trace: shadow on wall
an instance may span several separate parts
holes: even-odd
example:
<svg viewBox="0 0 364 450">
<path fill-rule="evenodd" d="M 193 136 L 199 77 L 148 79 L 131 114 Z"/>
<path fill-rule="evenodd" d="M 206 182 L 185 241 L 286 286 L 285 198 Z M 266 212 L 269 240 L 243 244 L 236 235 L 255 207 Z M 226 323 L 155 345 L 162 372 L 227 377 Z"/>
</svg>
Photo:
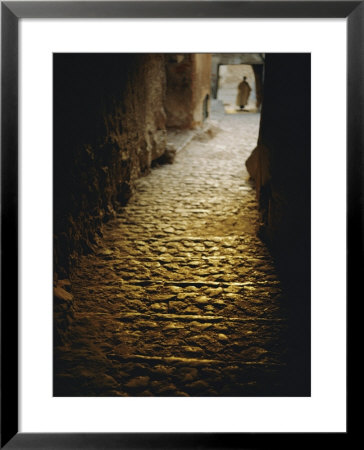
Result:
<svg viewBox="0 0 364 450">
<path fill-rule="evenodd" d="M 310 245 L 310 153 L 311 149 L 310 54 L 267 54 L 265 68 L 264 98 L 262 110 L 258 145 L 246 163 L 250 175 L 255 181 L 262 222 L 261 233 L 278 255 L 294 251 L 307 258 L 306 250 Z"/>
<path fill-rule="evenodd" d="M 295 369 L 297 373 L 307 373 L 309 381 L 310 361 L 310 339 L 311 253 L 310 249 L 311 241 L 311 171 L 311 63 L 310 54 L 266 54 L 262 113 L 258 144 L 246 162 L 247 169 L 255 182 L 261 217 L 260 237 L 268 243 L 275 258 L 291 315 L 291 334 L 295 344 L 295 353 L 291 358 L 296 361 Z M 309 386 L 304 387 L 309 392 Z"/>
</svg>

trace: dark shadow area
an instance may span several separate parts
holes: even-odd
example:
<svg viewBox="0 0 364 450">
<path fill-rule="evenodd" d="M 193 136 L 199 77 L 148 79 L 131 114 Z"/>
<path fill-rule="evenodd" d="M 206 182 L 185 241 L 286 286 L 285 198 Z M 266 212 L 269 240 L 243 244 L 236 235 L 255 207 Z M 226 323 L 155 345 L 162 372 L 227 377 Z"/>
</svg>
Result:
<svg viewBox="0 0 364 450">
<path fill-rule="evenodd" d="M 265 61 L 264 92 L 258 145 L 247 162 L 247 167 L 256 183 L 262 220 L 260 236 L 269 246 L 274 256 L 282 284 L 285 302 L 290 316 L 289 321 L 288 338 L 292 345 L 288 359 L 287 390 L 300 386 L 303 395 L 310 394 L 310 344 L 311 250 L 311 101 L 311 75 L 310 54 L 267 54 Z"/>
</svg>

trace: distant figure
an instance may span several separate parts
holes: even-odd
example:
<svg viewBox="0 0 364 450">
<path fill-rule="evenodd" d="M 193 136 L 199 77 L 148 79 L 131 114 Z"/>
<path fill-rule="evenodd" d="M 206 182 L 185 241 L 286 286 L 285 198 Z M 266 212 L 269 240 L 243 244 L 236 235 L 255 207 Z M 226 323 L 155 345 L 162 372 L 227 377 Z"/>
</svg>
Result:
<svg viewBox="0 0 364 450">
<path fill-rule="evenodd" d="M 250 86 L 246 80 L 246 76 L 244 76 L 243 80 L 238 86 L 238 93 L 236 101 L 237 106 L 239 106 L 241 110 L 243 109 L 245 105 L 247 105 L 251 90 L 252 90 Z"/>
</svg>

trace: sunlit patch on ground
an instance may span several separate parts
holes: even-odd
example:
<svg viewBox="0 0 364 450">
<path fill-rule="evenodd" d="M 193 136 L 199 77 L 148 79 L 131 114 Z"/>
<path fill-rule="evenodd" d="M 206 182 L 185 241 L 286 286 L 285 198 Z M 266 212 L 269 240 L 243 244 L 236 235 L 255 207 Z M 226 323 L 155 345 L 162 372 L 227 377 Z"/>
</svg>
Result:
<svg viewBox="0 0 364 450">
<path fill-rule="evenodd" d="M 228 105 L 224 105 L 224 110 L 226 114 L 237 114 L 252 113 L 256 113 L 258 112 L 256 108 L 249 107 L 247 108 L 241 109 L 236 106 Z"/>
</svg>

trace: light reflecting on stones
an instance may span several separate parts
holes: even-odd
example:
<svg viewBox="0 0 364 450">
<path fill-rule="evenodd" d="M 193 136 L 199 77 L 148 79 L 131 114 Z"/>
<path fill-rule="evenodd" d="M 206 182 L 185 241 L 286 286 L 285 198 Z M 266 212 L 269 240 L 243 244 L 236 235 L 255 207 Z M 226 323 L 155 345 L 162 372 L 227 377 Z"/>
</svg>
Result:
<svg viewBox="0 0 364 450">
<path fill-rule="evenodd" d="M 284 338 L 286 314 L 281 305 L 281 290 L 269 252 L 256 235 L 259 219 L 254 191 L 250 185 L 244 163 L 256 143 L 259 124 L 259 114 L 224 115 L 215 111 L 215 117 L 220 119 L 220 131 L 212 139 L 193 139 L 183 151 L 177 154 L 174 164 L 157 167 L 147 176 L 138 180 L 136 192 L 128 204 L 119 211 L 116 219 L 104 225 L 103 236 L 96 254 L 84 256 L 71 278 L 74 314 L 67 343 L 55 349 L 55 395 L 78 396 L 225 396 L 280 395 L 284 381 L 280 375 L 285 366 L 286 344 Z"/>
</svg>

